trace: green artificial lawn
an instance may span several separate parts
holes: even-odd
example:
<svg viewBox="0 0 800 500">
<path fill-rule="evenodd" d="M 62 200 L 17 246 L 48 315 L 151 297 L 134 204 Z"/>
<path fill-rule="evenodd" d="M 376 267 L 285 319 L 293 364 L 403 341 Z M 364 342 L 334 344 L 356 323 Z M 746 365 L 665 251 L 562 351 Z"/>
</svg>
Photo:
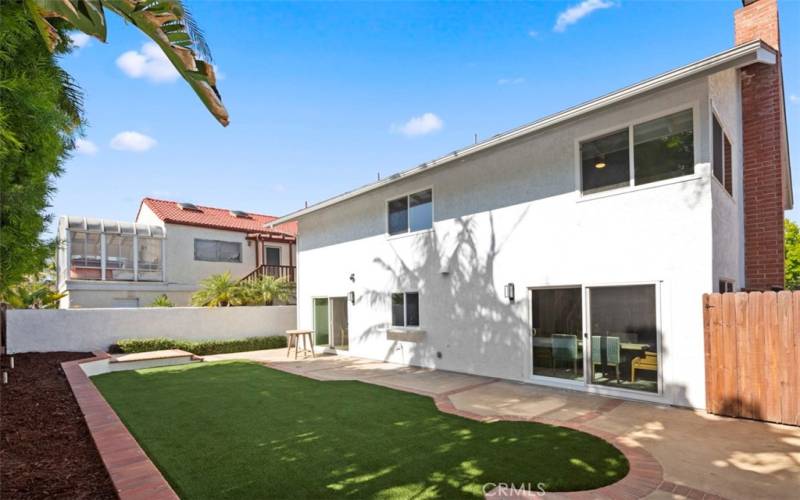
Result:
<svg viewBox="0 0 800 500">
<path fill-rule="evenodd" d="M 482 423 L 440 412 L 430 398 L 354 381 L 322 382 L 245 362 L 216 362 L 96 375 L 92 380 L 182 498 L 305 498 L 338 497 L 387 499 L 481 497 L 484 483 L 507 483 L 536 489 L 541 482 L 547 491 L 591 489 L 612 483 L 625 476 L 629 465 L 621 452 L 603 440 L 581 432 L 537 423 L 511 422 Z"/>
</svg>

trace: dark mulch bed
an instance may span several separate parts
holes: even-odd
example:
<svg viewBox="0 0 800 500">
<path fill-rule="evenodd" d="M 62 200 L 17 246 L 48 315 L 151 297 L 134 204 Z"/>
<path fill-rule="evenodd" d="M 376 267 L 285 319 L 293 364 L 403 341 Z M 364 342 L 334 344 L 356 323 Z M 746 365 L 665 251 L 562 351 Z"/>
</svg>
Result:
<svg viewBox="0 0 800 500">
<path fill-rule="evenodd" d="M 102 463 L 81 413 L 60 366 L 60 362 L 91 357 L 91 353 L 53 352 L 15 355 L 16 368 L 9 371 L 9 384 L 0 386 L 0 498 L 47 498 L 94 499 L 117 498 L 113 486 Z"/>
</svg>

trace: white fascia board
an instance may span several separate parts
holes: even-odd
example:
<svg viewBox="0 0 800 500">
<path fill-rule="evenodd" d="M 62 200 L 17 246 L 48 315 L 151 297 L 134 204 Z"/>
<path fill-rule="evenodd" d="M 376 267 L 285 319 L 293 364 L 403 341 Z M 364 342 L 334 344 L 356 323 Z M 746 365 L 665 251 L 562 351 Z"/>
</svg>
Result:
<svg viewBox="0 0 800 500">
<path fill-rule="evenodd" d="M 531 123 L 494 136 L 488 139 L 402 172 L 394 174 L 384 179 L 328 199 L 264 224 L 268 227 L 295 220 L 308 214 L 372 191 L 431 169 L 513 140 L 571 120 L 641 95 L 681 83 L 688 79 L 704 76 L 728 69 L 740 67 L 755 63 L 776 64 L 777 56 L 773 49 L 759 39 L 733 48 L 685 66 L 646 80 L 546 117 Z"/>
</svg>

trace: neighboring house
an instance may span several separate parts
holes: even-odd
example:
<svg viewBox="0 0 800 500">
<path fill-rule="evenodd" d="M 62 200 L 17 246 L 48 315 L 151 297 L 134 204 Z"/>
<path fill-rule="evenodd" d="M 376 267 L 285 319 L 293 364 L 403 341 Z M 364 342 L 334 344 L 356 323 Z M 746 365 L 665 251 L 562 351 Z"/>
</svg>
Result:
<svg viewBox="0 0 800 500">
<path fill-rule="evenodd" d="M 792 205 L 778 34 L 776 1 L 761 0 L 736 11 L 736 47 L 518 128 L 417 167 L 282 217 L 272 223 L 299 222 L 298 326 L 317 330 L 317 343 L 363 357 L 698 408 L 705 407 L 704 345 L 701 301 L 702 293 L 783 286 L 783 211 Z"/>
<path fill-rule="evenodd" d="M 135 222 L 125 222 L 69 216 L 60 217 L 58 231 L 58 290 L 68 292 L 61 304 L 61 308 L 118 307 L 149 306 L 159 295 L 166 294 L 175 305 L 189 305 L 192 293 L 197 290 L 199 281 L 211 275 L 229 271 L 235 280 L 251 275 L 271 275 L 295 281 L 296 224 L 288 223 L 269 229 L 263 226 L 276 218 L 271 216 L 148 198 L 143 198 Z"/>
</svg>

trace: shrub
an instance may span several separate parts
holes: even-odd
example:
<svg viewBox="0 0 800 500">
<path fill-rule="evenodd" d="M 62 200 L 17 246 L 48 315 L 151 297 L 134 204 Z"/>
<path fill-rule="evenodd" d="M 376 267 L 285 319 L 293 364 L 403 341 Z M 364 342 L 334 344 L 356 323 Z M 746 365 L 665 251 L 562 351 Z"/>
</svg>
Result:
<svg viewBox="0 0 800 500">
<path fill-rule="evenodd" d="M 166 294 L 162 294 L 155 299 L 150 305 L 150 307 L 174 307 L 174 303 L 170 300 Z"/>
<path fill-rule="evenodd" d="M 238 339 L 212 340 L 201 340 L 197 341 L 181 339 L 159 338 L 147 338 L 125 339 L 119 340 L 116 345 L 123 353 L 133 353 L 172 349 L 180 349 L 198 355 L 205 355 L 220 354 L 267 349 L 286 348 L 286 338 L 282 336 L 261 336 Z"/>
</svg>

